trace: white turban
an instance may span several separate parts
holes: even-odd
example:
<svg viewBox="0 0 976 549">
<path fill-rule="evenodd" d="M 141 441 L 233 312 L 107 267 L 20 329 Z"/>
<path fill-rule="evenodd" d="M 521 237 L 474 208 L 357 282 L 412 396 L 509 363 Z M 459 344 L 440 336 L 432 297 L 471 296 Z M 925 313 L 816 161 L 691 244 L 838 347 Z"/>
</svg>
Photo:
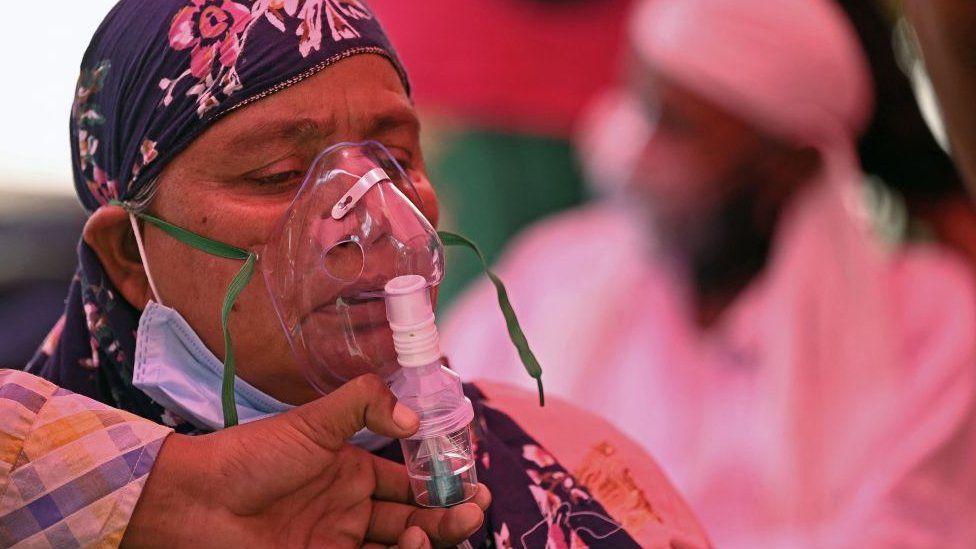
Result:
<svg viewBox="0 0 976 549">
<path fill-rule="evenodd" d="M 854 30 L 836 3 L 825 0 L 650 0 L 640 5 L 631 21 L 631 41 L 640 59 L 664 77 L 773 136 L 820 148 L 852 143 L 864 128 L 872 108 L 872 88 L 868 66 Z"/>
</svg>

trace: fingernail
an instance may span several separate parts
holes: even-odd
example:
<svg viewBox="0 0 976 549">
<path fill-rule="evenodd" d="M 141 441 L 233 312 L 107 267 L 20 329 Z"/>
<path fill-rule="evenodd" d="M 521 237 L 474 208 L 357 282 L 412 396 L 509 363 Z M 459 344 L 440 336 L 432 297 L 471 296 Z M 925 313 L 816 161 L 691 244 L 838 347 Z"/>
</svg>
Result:
<svg viewBox="0 0 976 549">
<path fill-rule="evenodd" d="M 392 417 L 395 424 L 402 429 L 406 430 L 410 430 L 414 429 L 419 421 L 419 419 L 415 412 L 405 405 L 399 402 L 397 402 L 394 407 L 392 414 Z"/>
</svg>

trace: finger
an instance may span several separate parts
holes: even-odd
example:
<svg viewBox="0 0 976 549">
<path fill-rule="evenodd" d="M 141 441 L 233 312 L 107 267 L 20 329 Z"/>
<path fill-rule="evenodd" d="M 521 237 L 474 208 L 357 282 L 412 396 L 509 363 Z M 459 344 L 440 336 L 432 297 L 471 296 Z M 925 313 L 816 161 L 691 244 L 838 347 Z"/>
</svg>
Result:
<svg viewBox="0 0 976 549">
<path fill-rule="evenodd" d="M 409 521 L 413 513 L 420 509 L 415 506 L 403 503 L 380 501 L 374 501 L 370 521 L 365 537 L 369 541 L 378 543 L 391 544 L 396 543 L 405 530 L 410 529 Z"/>
<path fill-rule="evenodd" d="M 481 510 L 486 511 L 492 502 L 492 496 L 490 491 L 486 485 L 479 483 L 477 486 L 477 490 L 474 496 L 469 501 L 476 504 Z"/>
<path fill-rule="evenodd" d="M 377 500 L 405 503 L 412 503 L 412 494 L 405 466 L 387 459 L 372 455 L 376 482 L 373 497 Z"/>
<path fill-rule="evenodd" d="M 427 535 L 421 528 L 415 526 L 406 529 L 399 538 L 397 545 L 399 549 L 431 549 L 431 543 Z"/>
<path fill-rule="evenodd" d="M 367 540 L 379 543 L 393 543 L 410 527 L 420 527 L 435 545 L 454 545 L 466 539 L 476 532 L 484 520 L 483 511 L 474 503 L 466 503 L 450 508 L 421 508 L 411 505 L 392 502 L 374 501 L 370 523 L 366 535 Z"/>
<path fill-rule="evenodd" d="M 428 509 L 418 509 L 411 514 L 408 525 L 413 526 L 418 526 L 424 530 L 433 544 L 437 546 L 451 546 L 459 544 L 475 533 L 481 526 L 484 520 L 484 513 L 475 503 L 467 502 L 450 508 Z"/>
<path fill-rule="evenodd" d="M 336 450 L 350 437 L 365 426 L 375 433 L 399 439 L 412 435 L 419 425 L 419 417 L 405 405 L 399 403 L 379 377 L 370 374 L 353 379 L 332 393 L 281 415 L 314 442 L 325 448 Z"/>
</svg>

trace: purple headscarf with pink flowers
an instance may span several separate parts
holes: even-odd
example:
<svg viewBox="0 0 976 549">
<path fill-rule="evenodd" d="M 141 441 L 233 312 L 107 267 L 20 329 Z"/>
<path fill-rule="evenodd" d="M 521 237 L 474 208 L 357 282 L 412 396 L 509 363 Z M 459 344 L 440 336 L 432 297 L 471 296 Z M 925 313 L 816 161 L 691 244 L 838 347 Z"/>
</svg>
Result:
<svg viewBox="0 0 976 549">
<path fill-rule="evenodd" d="M 250 4 L 227 0 L 176 0 L 145 2 L 123 0 L 111 11 L 97 31 L 83 59 L 70 126 L 74 177 L 77 192 L 88 212 L 113 199 L 137 199 L 168 162 L 217 119 L 228 112 L 296 82 L 344 58 L 361 53 L 379 54 L 391 60 L 407 87 L 407 78 L 380 26 L 364 3 L 357 0 L 257 0 Z"/>
<path fill-rule="evenodd" d="M 407 87 L 406 75 L 377 21 L 364 3 L 356 0 L 152 0 L 121 0 L 101 24 L 84 56 L 70 121 L 75 187 L 83 205 L 89 213 L 113 200 L 144 201 L 151 196 L 153 182 L 164 167 L 222 115 L 300 81 L 348 56 L 369 53 L 389 58 Z M 543 450 L 509 418 L 482 405 L 483 399 L 472 386 L 466 389 L 478 410 L 478 475 L 494 491 L 494 503 L 482 528 L 471 540 L 475 545 L 580 546 L 637 547 L 620 525 L 554 460 L 537 458 Z M 93 250 L 82 241 L 79 245 L 79 267 L 71 286 L 64 315 L 26 369 L 67 389 L 192 434 L 192 426 L 161 407 L 132 385 L 136 332 L 141 312 L 120 297 Z M 402 460 L 395 443 L 380 452 Z"/>
</svg>

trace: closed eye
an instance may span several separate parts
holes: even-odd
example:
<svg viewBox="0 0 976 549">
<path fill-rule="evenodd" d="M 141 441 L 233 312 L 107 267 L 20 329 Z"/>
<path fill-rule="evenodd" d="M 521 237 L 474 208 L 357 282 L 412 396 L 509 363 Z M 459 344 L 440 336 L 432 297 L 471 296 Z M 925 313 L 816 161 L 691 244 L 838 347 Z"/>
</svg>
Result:
<svg viewBox="0 0 976 549">
<path fill-rule="evenodd" d="M 304 172 L 296 170 L 288 170 L 260 177 L 250 177 L 249 179 L 261 186 L 275 186 L 290 183 L 304 176 Z"/>
</svg>

